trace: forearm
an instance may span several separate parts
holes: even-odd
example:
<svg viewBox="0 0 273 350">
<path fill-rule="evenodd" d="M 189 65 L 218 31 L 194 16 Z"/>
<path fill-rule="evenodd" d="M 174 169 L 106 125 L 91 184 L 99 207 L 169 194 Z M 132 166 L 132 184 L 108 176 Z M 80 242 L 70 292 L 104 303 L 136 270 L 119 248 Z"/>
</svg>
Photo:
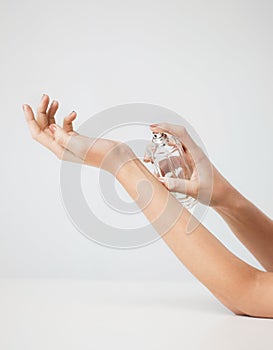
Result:
<svg viewBox="0 0 273 350">
<path fill-rule="evenodd" d="M 222 217 L 227 223 L 231 229 L 239 239 L 268 271 L 273 271 L 273 221 L 264 214 L 258 208 L 245 198 L 235 189 L 229 184 L 227 185 L 222 194 L 222 200 L 214 208 Z"/>
<path fill-rule="evenodd" d="M 162 234 L 162 222 L 160 218 L 166 211 L 171 210 L 180 213 L 177 221 L 167 231 L 162 237 L 169 247 L 187 268 L 224 304 L 233 311 L 237 313 L 244 312 L 252 284 L 256 283 L 256 277 L 260 272 L 242 261 L 230 252 L 201 224 L 190 234 L 186 234 L 186 228 L 191 214 L 185 209 L 181 205 L 166 189 L 161 183 L 157 181 L 154 177 L 138 159 L 126 161 L 116 174 L 117 178 L 131 196 L 142 209 L 144 214 L 160 234 Z M 145 190 L 145 186 L 153 188 L 153 196 L 149 201 L 143 196 L 143 192 L 149 193 Z M 166 202 L 168 202 L 168 207 L 166 210 Z"/>
</svg>

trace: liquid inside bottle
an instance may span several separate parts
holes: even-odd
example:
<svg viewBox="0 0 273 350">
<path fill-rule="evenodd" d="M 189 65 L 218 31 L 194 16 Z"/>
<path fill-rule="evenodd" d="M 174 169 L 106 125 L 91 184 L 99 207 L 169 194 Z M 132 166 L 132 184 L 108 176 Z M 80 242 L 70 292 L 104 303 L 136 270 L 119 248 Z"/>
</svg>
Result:
<svg viewBox="0 0 273 350">
<path fill-rule="evenodd" d="M 156 176 L 165 177 L 185 179 L 191 179 L 192 171 L 185 157 L 183 147 L 179 139 L 172 135 L 168 135 L 165 133 L 153 133 L 152 141 L 147 147 L 146 152 L 148 153 L 152 163 L 154 167 L 154 171 Z M 188 209 L 192 208 L 196 204 L 196 200 L 190 196 L 181 193 L 175 192 L 170 192 Z"/>
</svg>

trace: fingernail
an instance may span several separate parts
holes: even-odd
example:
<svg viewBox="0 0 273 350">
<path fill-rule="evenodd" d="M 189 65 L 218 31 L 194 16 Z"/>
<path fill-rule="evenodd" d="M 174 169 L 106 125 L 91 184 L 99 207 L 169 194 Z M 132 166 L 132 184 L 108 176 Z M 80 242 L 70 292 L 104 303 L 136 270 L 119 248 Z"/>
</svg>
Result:
<svg viewBox="0 0 273 350">
<path fill-rule="evenodd" d="M 56 133 L 55 132 L 57 128 L 55 124 L 51 124 L 49 127 L 52 133 Z"/>
<path fill-rule="evenodd" d="M 23 111 L 26 111 L 27 109 L 27 107 L 24 103 L 22 106 Z"/>
<path fill-rule="evenodd" d="M 158 179 L 159 181 L 164 183 L 165 182 L 165 178 L 163 177 L 158 177 Z"/>
<path fill-rule="evenodd" d="M 41 102 L 42 101 L 45 95 L 44 93 L 41 98 Z"/>
<path fill-rule="evenodd" d="M 150 127 L 157 127 L 159 125 L 157 124 L 151 124 Z"/>
</svg>

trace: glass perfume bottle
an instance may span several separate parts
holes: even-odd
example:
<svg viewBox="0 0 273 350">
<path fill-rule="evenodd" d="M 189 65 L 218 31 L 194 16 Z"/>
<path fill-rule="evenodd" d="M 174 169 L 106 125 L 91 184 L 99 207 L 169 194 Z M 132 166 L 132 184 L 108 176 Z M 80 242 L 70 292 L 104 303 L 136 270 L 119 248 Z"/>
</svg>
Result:
<svg viewBox="0 0 273 350">
<path fill-rule="evenodd" d="M 150 159 L 153 165 L 155 176 L 166 177 L 185 179 L 191 179 L 192 171 L 186 159 L 182 144 L 178 138 L 172 135 L 165 133 L 153 133 L 152 141 L 148 145 L 146 149 L 146 153 Z M 185 194 L 180 193 L 176 192 L 171 192 L 183 205 L 185 207 L 188 209 L 192 208 L 197 202 L 194 198 Z"/>
</svg>

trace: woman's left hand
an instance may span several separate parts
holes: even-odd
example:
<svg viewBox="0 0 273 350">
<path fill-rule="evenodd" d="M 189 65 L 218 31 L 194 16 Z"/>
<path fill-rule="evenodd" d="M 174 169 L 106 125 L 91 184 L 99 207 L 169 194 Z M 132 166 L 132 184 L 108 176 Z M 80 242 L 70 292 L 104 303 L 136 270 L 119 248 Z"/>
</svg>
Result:
<svg viewBox="0 0 273 350">
<path fill-rule="evenodd" d="M 55 154 L 59 159 L 63 159 L 68 160 L 69 157 L 73 161 L 79 161 L 74 155 L 69 152 L 57 142 L 52 129 L 55 123 L 55 115 L 58 109 L 59 105 L 57 101 L 53 100 L 49 107 L 49 96 L 44 94 L 41 99 L 40 105 L 38 106 L 37 113 L 35 119 L 34 113 L 31 107 L 27 104 L 23 104 L 23 109 L 26 121 L 28 125 L 32 138 L 47 148 Z M 69 115 L 64 118 L 63 123 L 63 130 L 69 135 L 77 135 L 73 130 L 72 122 L 76 119 L 76 112 L 72 111 Z"/>
<path fill-rule="evenodd" d="M 35 118 L 32 108 L 26 104 L 23 105 L 24 114 L 33 139 L 40 143 L 51 151 L 60 159 L 73 162 L 84 163 L 96 167 L 101 167 L 110 172 L 115 172 L 122 162 L 130 159 L 132 155 L 129 147 L 123 143 L 107 139 L 101 139 L 91 138 L 80 135 L 73 130 L 73 122 L 76 117 L 76 112 L 72 112 L 64 118 L 62 127 L 58 126 L 55 121 L 55 117 L 58 107 L 58 102 L 53 100 L 49 107 L 49 96 L 43 95 Z"/>
</svg>

